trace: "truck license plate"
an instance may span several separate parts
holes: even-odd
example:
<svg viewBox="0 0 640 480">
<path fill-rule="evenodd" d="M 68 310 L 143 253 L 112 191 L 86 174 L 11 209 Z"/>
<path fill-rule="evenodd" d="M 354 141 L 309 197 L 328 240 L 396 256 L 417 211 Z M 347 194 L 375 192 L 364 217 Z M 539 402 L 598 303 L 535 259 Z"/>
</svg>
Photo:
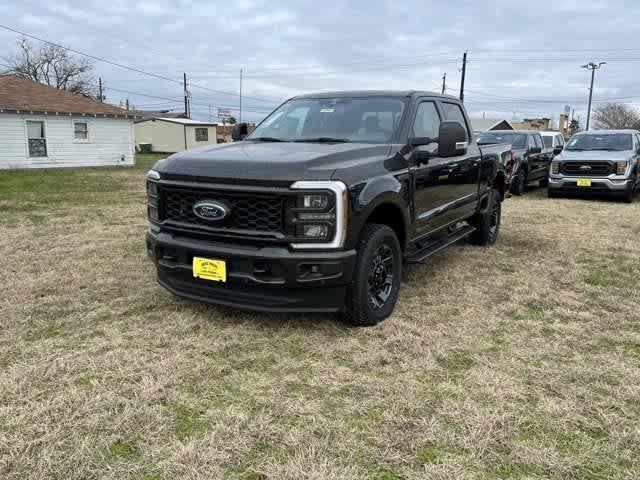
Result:
<svg viewBox="0 0 640 480">
<path fill-rule="evenodd" d="M 577 186 L 580 187 L 591 187 L 591 179 L 578 179 L 577 182 Z"/>
<path fill-rule="evenodd" d="M 223 260 L 210 259 L 199 257 L 193 257 L 193 277 L 215 281 L 226 282 L 226 262 Z"/>
</svg>

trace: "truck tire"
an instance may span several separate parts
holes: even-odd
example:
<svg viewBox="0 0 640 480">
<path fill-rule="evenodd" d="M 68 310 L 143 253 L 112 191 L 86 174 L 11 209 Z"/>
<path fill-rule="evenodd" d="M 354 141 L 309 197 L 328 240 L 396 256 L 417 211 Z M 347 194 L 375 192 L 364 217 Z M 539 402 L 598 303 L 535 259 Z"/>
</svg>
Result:
<svg viewBox="0 0 640 480">
<path fill-rule="evenodd" d="M 495 243 L 498 237 L 501 219 L 501 205 L 500 194 L 497 190 L 492 189 L 489 194 L 489 198 L 485 209 L 475 214 L 470 223 L 477 229 L 469 236 L 470 243 L 481 246 L 488 245 Z"/>
<path fill-rule="evenodd" d="M 548 186 L 549 181 L 548 177 L 545 177 L 539 181 L 539 186 L 543 188 L 549 187 Z"/>
<path fill-rule="evenodd" d="M 511 184 L 510 190 L 513 195 L 520 196 L 525 193 L 526 181 L 526 174 L 525 170 L 521 168 L 517 173 Z"/>
<path fill-rule="evenodd" d="M 389 226 L 378 224 L 367 224 L 362 231 L 357 248 L 358 254 L 352 283 L 349 287 L 344 312 L 344 318 L 350 323 L 357 326 L 373 326 L 385 319 L 391 314 L 397 301 L 401 278 L 402 256 L 400 244 L 394 231 Z"/>
<path fill-rule="evenodd" d="M 550 198 L 559 198 L 561 195 L 560 191 L 556 189 L 547 188 L 547 197 Z"/>
<path fill-rule="evenodd" d="M 622 195 L 622 198 L 623 202 L 628 203 L 633 203 L 634 197 L 634 193 L 635 189 L 633 184 L 632 186 L 625 191 Z"/>
</svg>

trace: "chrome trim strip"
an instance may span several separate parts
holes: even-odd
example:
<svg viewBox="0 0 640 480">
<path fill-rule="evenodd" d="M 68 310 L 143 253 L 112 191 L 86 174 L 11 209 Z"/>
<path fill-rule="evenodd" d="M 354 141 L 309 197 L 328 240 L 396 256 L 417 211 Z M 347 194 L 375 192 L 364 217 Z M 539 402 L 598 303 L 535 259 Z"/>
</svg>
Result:
<svg viewBox="0 0 640 480">
<path fill-rule="evenodd" d="M 297 249 L 325 249 L 329 248 L 334 249 L 343 247 L 346 237 L 348 209 L 347 206 L 347 188 L 345 184 L 339 181 L 297 181 L 289 187 L 294 190 L 310 190 L 321 189 L 330 190 L 335 194 L 336 216 L 335 234 L 332 241 L 320 243 L 292 243 L 291 247 Z"/>
</svg>

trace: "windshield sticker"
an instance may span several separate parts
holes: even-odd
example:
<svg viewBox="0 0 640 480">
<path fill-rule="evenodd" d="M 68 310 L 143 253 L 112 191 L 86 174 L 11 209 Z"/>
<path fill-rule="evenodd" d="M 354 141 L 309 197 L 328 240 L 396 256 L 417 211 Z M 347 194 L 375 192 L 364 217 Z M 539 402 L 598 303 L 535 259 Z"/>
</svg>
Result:
<svg viewBox="0 0 640 480">
<path fill-rule="evenodd" d="M 336 110 L 332 108 L 324 108 L 319 111 L 322 113 L 332 113 Z"/>
</svg>

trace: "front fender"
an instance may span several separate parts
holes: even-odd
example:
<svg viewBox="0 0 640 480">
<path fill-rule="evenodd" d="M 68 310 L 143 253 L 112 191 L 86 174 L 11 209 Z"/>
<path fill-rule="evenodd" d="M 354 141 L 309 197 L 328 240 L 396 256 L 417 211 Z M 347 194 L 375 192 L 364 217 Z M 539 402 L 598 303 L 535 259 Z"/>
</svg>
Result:
<svg viewBox="0 0 640 480">
<path fill-rule="evenodd" d="M 376 209 L 383 206 L 394 209 L 394 218 L 387 218 L 388 222 L 392 223 L 400 218 L 402 223 L 402 227 L 406 233 L 411 222 L 409 174 L 397 177 L 392 175 L 377 178 L 354 186 L 349 189 L 351 215 L 349 219 L 347 238 L 345 245 L 348 248 L 354 248 L 358 241 L 362 229 Z"/>
</svg>

